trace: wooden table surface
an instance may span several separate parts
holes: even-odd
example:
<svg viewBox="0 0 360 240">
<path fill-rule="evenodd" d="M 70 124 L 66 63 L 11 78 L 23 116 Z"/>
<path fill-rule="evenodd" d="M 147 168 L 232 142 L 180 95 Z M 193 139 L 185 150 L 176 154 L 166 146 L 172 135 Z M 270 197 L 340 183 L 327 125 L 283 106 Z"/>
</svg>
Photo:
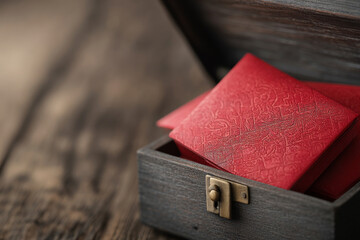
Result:
<svg viewBox="0 0 360 240">
<path fill-rule="evenodd" d="M 158 118 L 211 87 L 211 83 L 179 32 L 174 27 L 158 1 L 123 0 L 37 0 L 11 1 L 0 2 L 0 134 L 0 239 L 174 239 L 175 237 L 142 224 L 139 219 L 136 150 L 168 132 L 155 127 L 155 122 Z"/>
</svg>

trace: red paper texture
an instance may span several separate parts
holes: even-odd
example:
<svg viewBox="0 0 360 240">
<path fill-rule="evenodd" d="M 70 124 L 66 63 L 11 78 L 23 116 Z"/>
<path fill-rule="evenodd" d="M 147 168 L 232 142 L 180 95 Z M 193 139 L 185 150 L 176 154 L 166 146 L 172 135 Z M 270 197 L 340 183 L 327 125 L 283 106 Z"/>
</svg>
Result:
<svg viewBox="0 0 360 240">
<path fill-rule="evenodd" d="M 357 136 L 350 144 L 316 181 L 309 190 L 310 193 L 324 198 L 333 200 L 338 198 L 352 186 L 360 180 L 360 131 Z M 348 85 L 324 83 L 312 82 L 303 82 L 307 85 L 315 89 L 326 96 L 335 100 L 347 107 L 360 114 L 360 87 L 356 86 Z M 158 126 L 173 129 L 180 124 L 205 97 L 210 91 L 209 90 L 161 119 L 162 123 Z M 194 160 L 199 163 L 206 164 L 206 161 L 185 148 L 185 149 L 180 150 L 184 159 Z"/>
<path fill-rule="evenodd" d="M 178 126 L 186 116 L 188 116 L 193 110 L 206 96 L 209 92 L 205 92 L 189 102 L 180 107 L 164 117 L 157 121 L 157 126 L 164 128 L 171 129 L 175 128 L 175 126 Z"/>
<path fill-rule="evenodd" d="M 354 136 L 354 121 L 357 116 L 354 112 L 306 86 L 302 83 L 274 68 L 252 55 L 247 54 L 191 113 L 185 120 L 170 133 L 170 137 L 203 158 L 211 164 L 237 175 L 286 189 L 293 189 L 299 191 L 305 191 L 347 145 Z"/>
<path fill-rule="evenodd" d="M 356 137 L 351 143 L 341 154 L 328 168 L 311 187 L 308 192 L 318 196 L 333 200 L 338 198 L 352 186 L 360 180 L 360 131 L 358 131 L 358 135 Z M 307 82 L 308 85 L 325 95 L 337 101 L 347 107 L 360 114 L 360 87 L 347 85 L 319 83 L 313 82 Z"/>
</svg>

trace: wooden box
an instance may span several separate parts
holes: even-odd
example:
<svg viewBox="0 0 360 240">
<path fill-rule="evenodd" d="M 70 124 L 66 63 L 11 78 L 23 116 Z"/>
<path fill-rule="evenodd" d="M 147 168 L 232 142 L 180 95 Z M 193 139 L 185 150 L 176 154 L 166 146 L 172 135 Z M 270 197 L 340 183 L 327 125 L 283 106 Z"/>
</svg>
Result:
<svg viewBox="0 0 360 240">
<path fill-rule="evenodd" d="M 139 189 L 140 195 L 141 219 L 144 223 L 189 239 L 360 239 L 360 182 L 335 201 L 331 202 L 297 192 L 278 188 L 230 174 L 219 170 L 180 158 L 175 144 L 167 136 L 138 151 Z M 240 59 L 245 52 L 250 52 L 298 79 L 356 84 L 360 84 L 360 2 L 356 0 L 311 0 L 307 1 L 269 0 L 163 0 L 164 5 L 186 37 L 195 52 L 212 78 L 217 81 Z M 231 189 L 238 183 L 247 187 L 247 204 L 230 200 L 231 219 L 224 218 L 207 210 L 208 191 L 206 187 L 209 177 L 221 178 Z"/>
</svg>

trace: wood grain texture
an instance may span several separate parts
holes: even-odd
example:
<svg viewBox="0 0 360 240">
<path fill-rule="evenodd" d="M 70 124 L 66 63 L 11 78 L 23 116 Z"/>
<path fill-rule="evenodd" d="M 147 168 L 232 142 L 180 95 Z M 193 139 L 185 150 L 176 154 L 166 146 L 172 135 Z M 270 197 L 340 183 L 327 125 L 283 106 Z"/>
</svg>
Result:
<svg viewBox="0 0 360 240">
<path fill-rule="evenodd" d="M 139 181 L 142 218 L 144 222 L 161 229 L 165 229 L 190 239 L 335 239 L 335 207 L 332 203 L 299 193 L 278 188 L 250 180 L 192 162 L 155 150 L 168 143 L 169 138 L 164 138 L 139 151 Z M 205 178 L 207 174 L 243 184 L 249 186 L 250 204 L 246 205 L 233 202 L 233 219 L 228 220 L 206 211 L 205 188 Z M 169 152 L 169 147 L 163 147 L 162 151 Z"/>
<path fill-rule="evenodd" d="M 164 11 L 157 2 L 144 2 L 128 0 L 50 1 L 20 1 L 5 1 L 0 11 L 1 24 L 7 22 L 7 28 L 0 28 L 0 36 L 6 36 L 9 41 L 0 41 L 0 49 L 4 50 L 1 56 L 1 102 L 0 109 L 2 138 L 0 142 L 0 157 L 3 161 L 0 176 L 0 239 L 175 239 L 175 237 L 146 226 L 139 222 L 136 150 L 162 134 L 155 126 L 155 120 L 210 87 L 210 83 L 203 75 L 189 50 L 167 20 Z"/>
<path fill-rule="evenodd" d="M 226 69 L 230 69 L 246 52 L 250 52 L 263 59 L 278 68 L 300 79 L 359 84 L 360 68 L 360 4 L 357 0 L 345 1 L 316 1 L 292 1 L 278 0 L 256 1 L 243 0 L 177 1 L 162 0 L 186 36 L 195 51 L 212 77 L 219 80 Z"/>
<path fill-rule="evenodd" d="M 69 1 L 62 1 L 52 0 L 50 1 L 37 1 L 37 7 L 33 6 L 29 1 L 5 2 L 1 3 L 0 14 L 0 50 L 1 54 L 0 61 L 0 93 L 1 97 L 0 106 L 0 130 L 1 134 L 0 147 L 0 170 L 2 169 L 14 144 L 17 140 L 18 134 L 25 127 L 28 118 L 36 104 L 50 84 L 52 76 L 67 60 L 67 53 L 75 41 L 74 38 L 80 30 L 89 11 L 87 7 L 87 0 L 78 1 L 74 4 Z M 77 9 L 77 11 L 71 12 L 72 7 Z M 56 11 L 48 11 L 46 10 L 56 9 Z M 68 27 L 62 27 L 65 23 Z"/>
<path fill-rule="evenodd" d="M 281 4 L 285 6 L 290 6 L 308 10 L 311 11 L 315 11 L 326 12 L 332 14 L 341 15 L 356 16 L 360 16 L 360 10 L 359 12 L 360 5 L 360 1 L 348 0 L 344 0 L 340 1 L 334 0 L 295 0 L 291 1 L 287 0 L 263 0 L 263 2 Z"/>
</svg>

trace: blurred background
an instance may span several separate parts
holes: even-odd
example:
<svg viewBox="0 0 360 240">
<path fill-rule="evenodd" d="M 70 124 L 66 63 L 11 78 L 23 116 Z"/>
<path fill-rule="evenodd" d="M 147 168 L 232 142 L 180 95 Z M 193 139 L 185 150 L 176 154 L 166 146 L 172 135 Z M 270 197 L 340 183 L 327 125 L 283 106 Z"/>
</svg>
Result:
<svg viewBox="0 0 360 240">
<path fill-rule="evenodd" d="M 177 30 L 158 1 L 120 0 L 6 0 L 0 2 L 0 155 L 0 238 L 29 239 L 165 239 L 174 237 L 142 225 L 139 220 L 136 162 L 136 150 L 168 132 L 155 127 L 155 121 L 167 113 L 211 87 L 211 82 L 182 36 Z"/>
</svg>

